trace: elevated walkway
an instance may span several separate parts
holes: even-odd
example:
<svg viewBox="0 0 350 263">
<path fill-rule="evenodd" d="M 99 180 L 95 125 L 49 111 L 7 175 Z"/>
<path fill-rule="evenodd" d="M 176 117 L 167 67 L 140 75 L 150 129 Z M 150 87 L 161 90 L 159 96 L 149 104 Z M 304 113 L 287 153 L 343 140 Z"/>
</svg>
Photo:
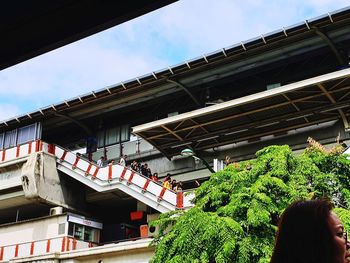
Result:
<svg viewBox="0 0 350 263">
<path fill-rule="evenodd" d="M 103 167 L 99 167 L 94 163 L 90 162 L 71 152 L 59 146 L 45 143 L 40 140 L 8 149 L 0 151 L 0 167 L 26 162 L 31 154 L 43 152 L 55 157 L 57 164 L 57 169 L 82 183 L 99 192 L 109 192 L 118 189 L 153 208 L 163 213 L 177 209 L 185 209 L 192 206 L 191 201 L 192 195 L 185 195 L 181 192 L 175 192 L 169 189 L 164 188 L 158 183 L 118 164 L 110 165 Z M 24 184 L 22 175 L 22 179 L 17 181 L 18 185 Z"/>
</svg>

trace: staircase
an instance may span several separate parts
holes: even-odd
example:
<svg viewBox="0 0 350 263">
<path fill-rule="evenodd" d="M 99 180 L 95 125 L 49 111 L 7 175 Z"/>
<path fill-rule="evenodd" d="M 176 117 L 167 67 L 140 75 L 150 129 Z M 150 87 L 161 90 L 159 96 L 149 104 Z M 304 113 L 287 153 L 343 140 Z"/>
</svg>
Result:
<svg viewBox="0 0 350 263">
<path fill-rule="evenodd" d="M 47 144 L 47 151 L 57 157 L 57 169 L 86 185 L 99 192 L 109 192 L 118 189 L 162 213 L 172 211 L 176 209 L 185 209 L 194 205 L 189 200 L 194 197 L 184 195 L 184 192 L 175 192 L 169 189 L 164 188 L 158 183 L 144 176 L 118 164 L 110 165 L 102 168 L 59 146 L 55 145 Z"/>
<path fill-rule="evenodd" d="M 122 191 L 136 199 L 161 212 L 168 212 L 177 209 L 185 209 L 194 205 L 190 202 L 194 195 L 186 195 L 182 192 L 175 192 L 169 189 L 164 188 L 158 183 L 144 176 L 118 164 L 110 165 L 103 167 L 99 167 L 94 163 L 84 159 L 74 153 L 59 146 L 43 142 L 39 140 L 0 151 L 0 167 L 3 166 L 26 162 L 31 154 L 42 152 L 52 155 L 56 158 L 57 165 L 57 169 L 95 190 L 99 192 L 109 192 L 118 189 Z"/>
</svg>

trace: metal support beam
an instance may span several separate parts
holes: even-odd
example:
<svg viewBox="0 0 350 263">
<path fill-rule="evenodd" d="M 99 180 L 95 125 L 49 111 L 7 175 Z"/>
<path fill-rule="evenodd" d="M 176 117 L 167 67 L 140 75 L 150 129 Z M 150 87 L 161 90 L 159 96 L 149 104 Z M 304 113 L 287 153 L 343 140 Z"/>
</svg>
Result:
<svg viewBox="0 0 350 263">
<path fill-rule="evenodd" d="M 317 85 L 320 89 L 332 103 L 332 104 L 336 104 L 337 103 L 335 99 L 333 97 L 326 89 L 322 84 L 317 84 Z M 348 131 L 349 129 L 349 123 L 346 116 L 343 111 L 342 109 L 338 109 L 339 114 L 343 122 L 345 130 Z"/>
<path fill-rule="evenodd" d="M 183 141 L 183 139 L 177 134 L 175 134 L 177 133 L 173 131 L 164 125 L 162 125 L 160 126 L 175 137 L 181 141 Z"/>
<path fill-rule="evenodd" d="M 342 57 L 341 56 L 341 55 L 331 39 L 323 32 L 317 28 L 313 28 L 315 32 L 330 48 L 334 54 L 340 65 L 345 65 L 346 63 Z"/>
<path fill-rule="evenodd" d="M 168 82 L 175 84 L 184 90 L 196 104 L 199 107 L 201 107 L 201 105 L 199 101 L 197 99 L 189 90 L 189 89 L 184 86 L 184 85 L 177 81 L 171 79 L 167 79 L 167 83 Z"/>
<path fill-rule="evenodd" d="M 81 122 L 67 115 L 59 113 L 56 112 L 55 115 L 61 117 L 62 117 L 69 120 L 73 122 L 83 129 L 89 136 L 93 134 L 92 130 L 84 124 Z"/>
<path fill-rule="evenodd" d="M 292 106 L 299 112 L 300 112 L 300 108 L 294 103 L 292 101 L 286 94 L 282 94 L 282 96 L 286 98 L 287 100 L 291 102 Z M 304 119 L 306 122 L 310 122 L 309 121 L 305 116 Z"/>
</svg>

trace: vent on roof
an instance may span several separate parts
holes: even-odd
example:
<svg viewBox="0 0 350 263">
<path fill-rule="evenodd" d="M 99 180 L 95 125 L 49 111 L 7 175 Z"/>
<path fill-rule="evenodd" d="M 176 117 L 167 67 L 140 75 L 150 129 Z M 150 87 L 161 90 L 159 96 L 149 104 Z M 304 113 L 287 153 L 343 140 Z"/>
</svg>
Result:
<svg viewBox="0 0 350 263">
<path fill-rule="evenodd" d="M 266 87 L 267 90 L 273 89 L 281 86 L 281 83 L 274 83 L 272 84 L 268 84 Z"/>
</svg>

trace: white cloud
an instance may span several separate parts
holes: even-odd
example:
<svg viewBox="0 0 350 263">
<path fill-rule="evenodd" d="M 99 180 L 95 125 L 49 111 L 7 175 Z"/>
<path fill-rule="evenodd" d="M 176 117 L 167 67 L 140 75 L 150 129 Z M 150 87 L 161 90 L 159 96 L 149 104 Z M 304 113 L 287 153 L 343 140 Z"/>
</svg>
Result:
<svg viewBox="0 0 350 263">
<path fill-rule="evenodd" d="M 159 30 L 163 31 L 163 36 L 171 42 L 179 44 L 184 43 L 190 51 L 191 55 L 197 51 L 198 56 L 204 53 L 232 45 L 251 38 L 279 29 L 328 12 L 345 6 L 350 3 L 343 0 L 307 0 L 302 5 L 300 0 L 278 1 L 250 0 L 241 1 L 223 0 L 186 0 L 180 2 L 172 8 L 168 8 L 163 11 L 159 11 Z M 158 18 L 154 18 L 153 26 Z"/>
<path fill-rule="evenodd" d="M 0 107 L 0 120 L 6 120 L 18 115 L 20 113 L 20 109 L 16 106 L 12 104 L 2 104 L 1 102 Z"/>
<path fill-rule="evenodd" d="M 312 6 L 316 9 L 319 10 L 321 9 L 324 12 L 330 12 L 336 9 L 333 7 L 335 7 L 338 9 L 340 9 L 349 5 L 349 1 L 347 0 L 309 0 L 305 0 L 305 4 Z"/>
<path fill-rule="evenodd" d="M 98 45 L 93 41 L 82 43 L 75 43 L 65 48 L 63 55 L 60 49 L 5 70 L 0 73 L 0 96 L 4 98 L 5 96 L 23 98 L 31 97 L 32 101 L 39 107 L 45 106 L 51 103 L 55 103 L 66 98 L 70 98 L 94 90 L 99 89 L 126 79 L 133 78 L 137 76 L 151 71 L 151 65 L 158 67 L 165 63 L 147 54 L 132 54 L 120 47 L 113 49 L 106 49 Z"/>
</svg>

